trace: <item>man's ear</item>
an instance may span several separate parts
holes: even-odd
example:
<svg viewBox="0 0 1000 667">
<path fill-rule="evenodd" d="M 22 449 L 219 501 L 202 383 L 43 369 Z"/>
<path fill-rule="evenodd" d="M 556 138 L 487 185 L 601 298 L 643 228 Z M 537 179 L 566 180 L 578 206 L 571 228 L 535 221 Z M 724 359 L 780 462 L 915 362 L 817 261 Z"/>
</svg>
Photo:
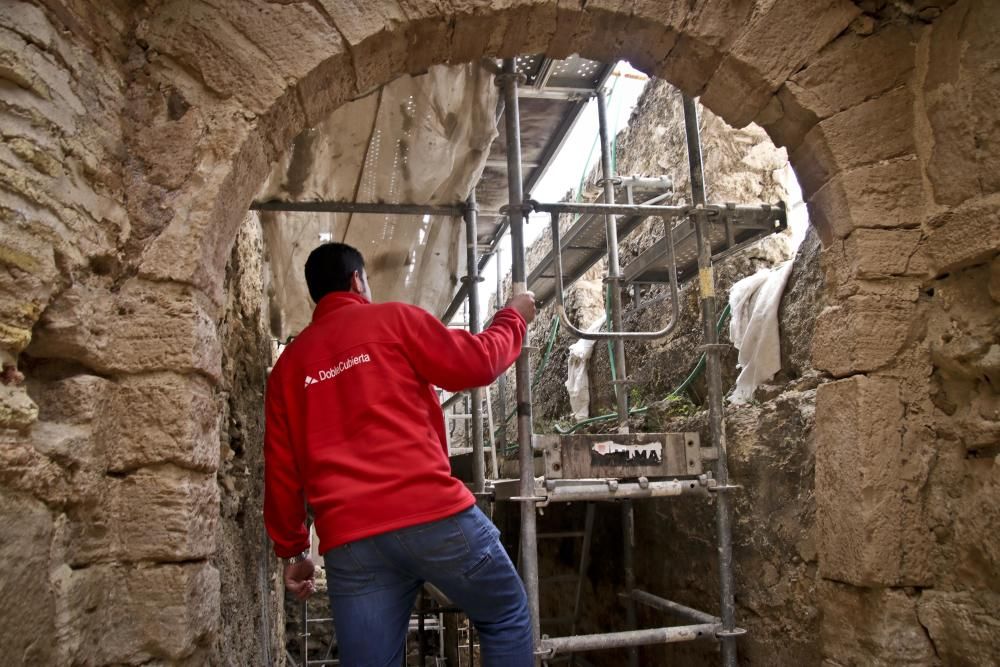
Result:
<svg viewBox="0 0 1000 667">
<path fill-rule="evenodd" d="M 360 272 L 360 271 L 355 270 L 351 277 L 351 291 L 358 294 L 364 294 L 364 288 L 363 283 Z"/>
</svg>

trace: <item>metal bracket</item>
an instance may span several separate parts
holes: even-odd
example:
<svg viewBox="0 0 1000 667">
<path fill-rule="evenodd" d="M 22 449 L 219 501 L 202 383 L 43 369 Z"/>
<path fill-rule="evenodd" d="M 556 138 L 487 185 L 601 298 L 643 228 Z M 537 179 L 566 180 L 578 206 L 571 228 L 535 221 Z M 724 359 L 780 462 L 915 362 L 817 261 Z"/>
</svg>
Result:
<svg viewBox="0 0 1000 667">
<path fill-rule="evenodd" d="M 495 75 L 495 85 L 502 88 L 508 80 L 514 80 L 517 84 L 522 85 L 526 84 L 527 80 L 527 76 L 521 72 L 517 72 L 513 73 L 503 73 Z"/>
<path fill-rule="evenodd" d="M 732 637 L 739 637 L 747 634 L 747 630 L 743 628 L 735 628 L 731 630 L 720 630 L 716 631 L 716 637 L 722 639 Z"/>
<path fill-rule="evenodd" d="M 485 277 L 478 275 L 474 278 L 467 276 L 463 276 L 459 278 L 459 281 L 464 284 L 475 283 L 480 283 L 485 281 Z"/>
<path fill-rule="evenodd" d="M 723 485 L 717 484 L 713 484 L 711 479 L 707 487 L 708 492 L 729 492 L 743 489 L 742 485 L 737 485 L 727 484 Z"/>
<path fill-rule="evenodd" d="M 511 211 L 519 210 L 526 219 L 529 217 L 530 213 L 534 211 L 534 207 L 531 200 L 525 200 L 520 206 L 516 206 L 509 204 L 501 206 L 498 210 L 503 215 L 509 216 Z"/>
</svg>

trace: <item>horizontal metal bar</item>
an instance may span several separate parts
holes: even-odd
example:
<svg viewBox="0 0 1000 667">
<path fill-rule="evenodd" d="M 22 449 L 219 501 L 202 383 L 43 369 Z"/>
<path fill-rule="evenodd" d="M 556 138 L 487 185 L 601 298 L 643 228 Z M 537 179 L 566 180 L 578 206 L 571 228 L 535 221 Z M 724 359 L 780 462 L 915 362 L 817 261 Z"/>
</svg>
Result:
<svg viewBox="0 0 1000 667">
<path fill-rule="evenodd" d="M 366 203 L 339 201 L 285 201 L 271 200 L 264 202 L 253 202 L 250 206 L 250 210 L 265 211 L 350 213 L 368 214 L 411 215 L 424 215 L 462 217 L 467 206 L 463 203 L 452 205 L 428 205 L 377 203 Z"/>
<path fill-rule="evenodd" d="M 680 642 L 711 638 L 715 639 L 715 632 L 722 627 L 718 624 L 699 624 L 685 626 L 667 627 L 620 632 L 542 639 L 539 645 L 543 657 L 574 651 L 598 650 L 655 644 Z"/>
<path fill-rule="evenodd" d="M 507 169 L 507 163 L 505 159 L 488 159 L 485 164 L 486 168 Z M 522 168 L 537 168 L 541 164 L 535 161 L 522 161 Z"/>
<path fill-rule="evenodd" d="M 622 204 L 550 203 L 531 201 L 530 203 L 534 211 L 553 213 L 569 213 L 606 215 L 680 217 L 688 215 L 693 209 L 689 206 L 632 205 Z"/>
<path fill-rule="evenodd" d="M 629 498 L 645 498 L 678 496 L 683 494 L 702 493 L 707 494 L 706 489 L 696 480 L 681 481 L 677 480 L 648 482 L 644 485 L 632 482 L 619 482 L 609 483 L 597 480 L 581 484 L 557 484 L 542 492 L 550 502 L 596 501 Z"/>
<path fill-rule="evenodd" d="M 620 177 L 620 186 L 624 187 L 671 190 L 672 188 L 672 180 L 667 175 L 656 177 L 636 176 Z"/>
<path fill-rule="evenodd" d="M 585 535 L 585 531 L 557 531 L 555 532 L 541 532 L 536 535 L 540 539 L 551 539 L 574 538 L 582 537 Z"/>
<path fill-rule="evenodd" d="M 547 87 L 543 89 L 536 89 L 528 87 L 518 87 L 518 98 L 521 98 L 573 101 L 577 100 L 588 99 L 596 95 L 596 91 L 591 89 L 587 89 L 567 87 Z"/>
<path fill-rule="evenodd" d="M 671 612 L 687 620 L 699 623 L 717 624 L 721 623 L 721 619 L 712 615 L 690 607 L 671 601 L 638 589 L 633 589 L 630 593 L 621 593 L 621 597 L 630 597 L 635 601 L 661 611 Z"/>
</svg>

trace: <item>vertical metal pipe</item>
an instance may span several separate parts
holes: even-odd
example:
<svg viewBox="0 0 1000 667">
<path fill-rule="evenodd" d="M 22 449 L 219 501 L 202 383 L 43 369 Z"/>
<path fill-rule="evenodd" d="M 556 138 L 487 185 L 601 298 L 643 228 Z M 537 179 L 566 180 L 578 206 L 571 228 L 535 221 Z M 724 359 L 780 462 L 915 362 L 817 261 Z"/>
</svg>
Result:
<svg viewBox="0 0 1000 667">
<path fill-rule="evenodd" d="M 710 232 L 708 219 L 704 212 L 695 211 L 695 220 L 698 255 L 700 298 L 706 354 L 706 375 L 708 383 L 709 422 L 711 438 L 719 453 L 716 465 L 717 484 L 724 489 L 728 486 L 728 469 L 720 354 L 716 325 L 717 313 L 714 273 L 712 265 Z M 735 608 L 733 588 L 732 545 L 730 516 L 731 510 L 728 492 L 724 490 L 717 494 L 717 534 L 719 558 L 720 602 L 723 633 L 720 638 L 724 667 L 736 667 L 737 651 L 735 636 L 731 634 L 735 629 Z M 683 104 L 693 202 L 696 207 L 705 205 L 705 189 L 697 112 L 694 100 L 684 95 Z"/>
<path fill-rule="evenodd" d="M 498 401 L 500 408 L 499 416 L 500 418 L 500 440 L 506 447 L 507 441 L 507 381 L 506 372 L 498 378 Z M 504 305 L 503 294 L 502 251 L 498 245 L 495 256 L 496 282 L 495 310 L 499 310 Z M 494 437 L 494 448 L 496 445 L 496 437 Z"/>
<path fill-rule="evenodd" d="M 627 626 L 630 631 L 637 628 L 636 607 L 636 601 L 630 596 L 636 585 L 636 580 L 634 560 L 634 553 L 636 544 L 634 514 L 634 506 L 631 500 L 622 500 L 623 550 L 623 564 L 626 593 L 629 596 L 625 599 Z M 638 667 L 638 647 L 633 646 L 628 648 L 628 661 L 629 667 Z"/>
<path fill-rule="evenodd" d="M 304 599 L 301 603 L 302 630 L 300 648 L 302 663 L 303 667 L 305 667 L 308 663 L 308 622 L 308 601 Z"/>
<path fill-rule="evenodd" d="M 468 312 L 469 331 L 474 335 L 481 331 L 480 319 L 479 285 L 477 236 L 478 210 L 474 188 L 467 200 L 467 206 L 464 216 L 466 231 L 467 258 Z M 485 505 L 485 469 L 482 400 L 482 389 L 477 387 L 471 390 L 471 420 L 473 459 L 473 489 L 477 496 L 477 502 L 482 509 Z"/>
<path fill-rule="evenodd" d="M 589 564 L 596 507 L 596 502 L 587 502 L 586 507 L 584 534 L 581 547 L 581 554 L 573 612 L 572 622 L 570 635 L 576 635 L 581 606 L 583 583 Z M 570 666 L 574 667 L 576 663 L 575 654 L 570 654 Z"/>
<path fill-rule="evenodd" d="M 529 350 L 523 349 L 515 364 L 516 385 L 517 425 L 520 471 L 521 520 L 520 547 L 521 573 L 526 588 L 532 620 L 533 641 L 537 647 L 540 637 L 536 517 L 535 502 L 531 499 L 534 495 L 534 468 L 532 440 L 531 387 Z M 524 238 L 523 193 L 518 99 L 517 94 L 517 74 L 513 59 L 504 59 L 502 83 L 505 103 L 505 121 L 509 202 L 508 217 L 510 222 L 512 254 L 511 260 L 512 294 L 526 292 L 526 275 Z"/>
<path fill-rule="evenodd" d="M 623 331 L 623 321 L 620 278 L 621 274 L 617 233 L 617 225 L 616 216 L 608 214 L 605 218 L 608 255 L 608 289 L 610 290 L 611 316 L 613 331 L 619 332 Z M 615 204 L 614 180 L 607 114 L 606 97 L 604 91 L 600 90 L 597 97 L 603 180 L 604 200 L 605 204 Z M 614 343 L 614 361 L 617 383 L 615 387 L 617 407 L 620 425 L 627 428 L 628 412 L 628 393 L 626 381 L 626 371 L 624 341 L 618 338 Z"/>
</svg>

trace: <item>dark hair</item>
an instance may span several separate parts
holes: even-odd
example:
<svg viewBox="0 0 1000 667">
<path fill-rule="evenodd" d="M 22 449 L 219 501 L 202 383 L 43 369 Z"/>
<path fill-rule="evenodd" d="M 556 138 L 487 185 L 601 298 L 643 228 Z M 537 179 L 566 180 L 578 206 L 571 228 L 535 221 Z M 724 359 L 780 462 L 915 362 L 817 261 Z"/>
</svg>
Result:
<svg viewBox="0 0 1000 667">
<path fill-rule="evenodd" d="M 364 261 L 360 251 L 346 244 L 333 242 L 320 245 L 311 252 L 305 264 L 305 277 L 311 298 L 316 304 L 330 292 L 349 291 L 353 274 L 364 269 Z"/>
</svg>

